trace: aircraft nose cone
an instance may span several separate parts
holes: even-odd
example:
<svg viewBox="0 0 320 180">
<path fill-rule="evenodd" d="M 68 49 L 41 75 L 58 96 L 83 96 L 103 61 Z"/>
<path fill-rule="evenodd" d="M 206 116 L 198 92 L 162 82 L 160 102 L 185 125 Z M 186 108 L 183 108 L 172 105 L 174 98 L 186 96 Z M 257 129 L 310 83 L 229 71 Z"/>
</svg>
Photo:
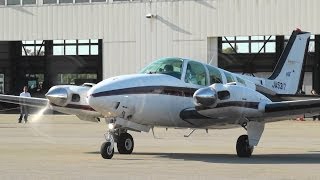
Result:
<svg viewBox="0 0 320 180">
<path fill-rule="evenodd" d="M 214 89 L 210 87 L 205 87 L 207 88 L 202 88 L 197 90 L 194 94 L 193 96 L 194 102 L 196 106 L 202 106 L 211 107 L 215 106 L 218 98 L 217 97 L 217 93 Z"/>
<path fill-rule="evenodd" d="M 50 102 L 51 103 L 61 106 L 63 106 L 67 103 L 68 95 L 68 91 L 64 88 L 58 87 L 56 88 L 51 88 L 45 96 L 46 96 L 46 97 Z"/>
<path fill-rule="evenodd" d="M 99 111 L 100 112 L 103 105 L 106 104 L 103 98 L 104 97 L 96 97 L 96 93 L 100 91 L 99 88 L 95 87 L 93 87 L 88 91 L 87 96 L 87 102 L 89 105 L 90 106 L 97 111 Z"/>
<path fill-rule="evenodd" d="M 87 94 L 87 102 L 92 108 L 106 117 L 116 117 L 120 115 L 124 111 L 118 111 L 120 106 L 120 103 L 124 101 L 123 100 L 122 97 L 118 96 L 114 96 L 110 94 L 110 91 L 115 91 L 113 90 L 108 90 L 107 86 L 103 86 L 99 84 L 90 89 Z"/>
</svg>

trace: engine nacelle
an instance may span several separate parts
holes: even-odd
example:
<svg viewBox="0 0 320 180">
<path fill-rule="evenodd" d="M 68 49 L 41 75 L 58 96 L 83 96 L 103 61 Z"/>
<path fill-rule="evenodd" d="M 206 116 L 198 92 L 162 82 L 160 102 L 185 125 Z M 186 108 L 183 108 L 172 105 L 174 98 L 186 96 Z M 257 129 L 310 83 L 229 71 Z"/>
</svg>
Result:
<svg viewBox="0 0 320 180">
<path fill-rule="evenodd" d="M 217 92 L 211 87 L 207 87 L 199 89 L 194 93 L 193 97 L 194 101 L 194 102 L 196 106 L 214 107 L 215 107 L 217 103 L 218 97 Z"/>
<path fill-rule="evenodd" d="M 67 104 L 68 100 L 68 92 L 66 88 L 58 86 L 54 86 L 56 87 L 52 87 L 45 96 L 50 102 L 51 103 L 52 103 L 59 106 L 65 106 Z"/>
<path fill-rule="evenodd" d="M 266 97 L 254 89 L 241 85 L 235 83 L 231 84 L 220 84 L 216 83 L 206 88 L 201 88 L 194 94 L 196 109 L 200 114 L 207 117 L 216 118 L 226 117 L 231 118 L 248 117 L 246 116 L 255 117 L 260 117 L 264 111 L 265 105 L 271 101 Z M 208 93 L 207 97 L 210 97 L 206 99 L 206 93 Z"/>
</svg>

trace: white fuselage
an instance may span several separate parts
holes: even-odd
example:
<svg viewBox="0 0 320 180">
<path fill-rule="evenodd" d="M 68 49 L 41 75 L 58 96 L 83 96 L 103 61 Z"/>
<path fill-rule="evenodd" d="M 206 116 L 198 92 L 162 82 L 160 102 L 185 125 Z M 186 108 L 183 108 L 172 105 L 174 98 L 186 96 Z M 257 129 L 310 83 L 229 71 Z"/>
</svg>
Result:
<svg viewBox="0 0 320 180">
<path fill-rule="evenodd" d="M 192 96 L 196 90 L 206 86 L 201 86 L 184 82 L 186 81 L 164 74 L 135 74 L 133 75 L 124 75 L 107 79 L 99 83 L 88 91 L 88 102 L 91 107 L 102 114 L 106 118 L 120 117 L 136 123 L 151 126 L 180 127 L 207 128 L 229 128 L 234 126 L 238 126 L 238 123 L 244 115 L 250 113 L 259 117 L 259 103 L 264 102 L 270 102 L 270 100 L 255 90 L 254 84 L 248 80 L 244 80 L 246 85 L 236 82 L 227 84 L 223 75 L 223 82 L 214 84 L 215 89 L 221 89 L 221 91 L 228 91 L 232 95 L 226 99 L 220 99 L 216 108 L 214 108 L 216 116 L 207 115 L 207 110 L 194 111 L 195 104 Z M 239 75 L 230 73 L 236 80 Z"/>
</svg>

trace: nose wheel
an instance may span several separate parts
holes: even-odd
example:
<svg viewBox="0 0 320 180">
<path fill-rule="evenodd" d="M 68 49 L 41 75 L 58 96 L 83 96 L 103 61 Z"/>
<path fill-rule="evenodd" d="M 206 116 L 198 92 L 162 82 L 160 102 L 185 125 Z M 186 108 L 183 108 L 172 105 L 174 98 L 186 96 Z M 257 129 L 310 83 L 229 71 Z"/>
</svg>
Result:
<svg viewBox="0 0 320 180">
<path fill-rule="evenodd" d="M 114 148 L 112 146 L 111 142 L 104 142 L 101 146 L 100 152 L 102 157 L 105 159 L 111 159 L 113 157 L 114 153 Z"/>
<path fill-rule="evenodd" d="M 123 130 L 118 129 L 116 130 L 110 130 L 106 133 L 105 138 L 106 136 L 106 142 L 105 142 L 101 145 L 100 152 L 101 156 L 105 159 L 110 159 L 113 157 L 114 153 L 114 145 L 115 141 L 117 143 L 117 147 L 119 154 L 131 154 L 134 148 L 134 141 L 131 135 L 125 131 Z"/>
</svg>

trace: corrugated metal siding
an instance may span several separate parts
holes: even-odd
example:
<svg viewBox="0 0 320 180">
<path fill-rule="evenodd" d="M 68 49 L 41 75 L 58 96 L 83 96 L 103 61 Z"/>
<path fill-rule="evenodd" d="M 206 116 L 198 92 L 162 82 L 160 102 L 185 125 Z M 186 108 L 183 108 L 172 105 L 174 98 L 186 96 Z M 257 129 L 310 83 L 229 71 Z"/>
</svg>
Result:
<svg viewBox="0 0 320 180">
<path fill-rule="evenodd" d="M 199 39 L 204 39 L 208 36 L 252 35 L 287 34 L 294 28 L 299 27 L 320 35 L 320 27 L 316 23 L 320 13 L 317 8 L 320 6 L 320 1 L 316 0 L 240 0 L 204 0 L 196 1 L 161 1 L 151 3 L 147 2 L 115 3 L 74 5 L 26 6 L 9 6 L 0 8 L 0 22 L 3 26 L 0 30 L 0 40 L 40 39 L 87 38 L 106 38 L 110 41 L 121 41 L 134 40 L 138 34 L 133 31 L 144 28 L 147 30 L 161 34 L 173 33 L 174 39 L 182 39 L 186 40 Z M 151 20 L 144 17 L 149 12 L 159 15 L 157 19 Z"/>
<path fill-rule="evenodd" d="M 298 27 L 304 30 L 310 31 L 314 34 L 320 34 L 320 27 L 317 23 L 317 17 L 320 17 L 320 11 L 316 8 L 320 6 L 320 1 L 316 0 L 227 0 L 195 0 L 181 1 L 129 2 L 114 3 L 70 5 L 16 6 L 0 7 L 0 40 L 21 40 L 84 39 L 103 39 L 104 77 L 126 73 L 134 73 L 154 59 L 165 56 L 180 56 L 207 61 L 208 55 L 208 48 L 207 41 L 208 37 L 243 35 L 275 35 L 290 34 L 292 30 Z M 157 14 L 156 18 L 148 19 L 144 16 L 148 13 Z"/>
</svg>

